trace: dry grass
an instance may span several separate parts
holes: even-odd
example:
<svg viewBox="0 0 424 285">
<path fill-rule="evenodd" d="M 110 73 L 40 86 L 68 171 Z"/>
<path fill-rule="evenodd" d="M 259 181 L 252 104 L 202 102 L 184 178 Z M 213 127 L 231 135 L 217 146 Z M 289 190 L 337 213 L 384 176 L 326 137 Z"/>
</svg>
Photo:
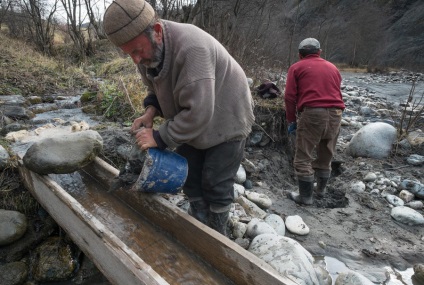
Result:
<svg viewBox="0 0 424 285">
<path fill-rule="evenodd" d="M 23 41 L 10 38 L 2 32 L 0 32 L 0 66 L 0 94 L 5 95 L 11 94 L 30 95 L 49 95 L 53 93 L 64 93 L 71 92 L 77 85 L 84 86 L 88 84 L 89 78 L 80 67 L 67 64 L 65 62 L 56 60 L 43 55 L 35 51 L 33 47 Z"/>
</svg>

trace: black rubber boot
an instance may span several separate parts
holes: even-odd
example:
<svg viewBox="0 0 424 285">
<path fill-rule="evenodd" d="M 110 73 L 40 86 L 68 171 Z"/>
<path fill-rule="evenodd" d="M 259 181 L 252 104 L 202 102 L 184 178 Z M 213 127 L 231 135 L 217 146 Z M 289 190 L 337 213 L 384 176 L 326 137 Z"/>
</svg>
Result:
<svg viewBox="0 0 424 285">
<path fill-rule="evenodd" d="M 220 213 L 210 212 L 208 226 L 213 229 L 225 236 L 228 237 L 227 232 L 227 228 L 229 217 L 229 211 L 227 211 Z"/>
<path fill-rule="evenodd" d="M 205 200 L 201 199 L 196 201 L 190 202 L 190 206 L 188 210 L 188 214 L 195 218 L 201 222 L 206 225 L 208 224 L 210 211 L 209 210 L 209 205 Z"/>
<path fill-rule="evenodd" d="M 317 177 L 317 186 L 315 190 L 316 195 L 321 198 L 324 197 L 324 196 L 326 192 L 326 186 L 329 179 L 328 177 Z"/>
<path fill-rule="evenodd" d="M 312 196 L 313 186 L 313 181 L 306 181 L 300 180 L 298 181 L 299 189 L 299 194 L 295 192 L 291 192 L 288 197 L 289 198 L 294 201 L 298 204 L 311 205 L 313 202 Z"/>
</svg>

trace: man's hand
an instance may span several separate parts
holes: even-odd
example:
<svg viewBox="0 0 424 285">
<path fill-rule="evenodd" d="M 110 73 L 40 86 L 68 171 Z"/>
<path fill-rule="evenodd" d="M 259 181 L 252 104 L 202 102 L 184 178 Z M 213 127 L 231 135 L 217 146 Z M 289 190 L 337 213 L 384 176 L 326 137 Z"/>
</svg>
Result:
<svg viewBox="0 0 424 285">
<path fill-rule="evenodd" d="M 156 108 L 152 106 L 149 106 L 145 111 L 145 113 L 141 116 L 134 120 L 134 121 L 130 130 L 131 133 L 134 134 L 142 127 L 148 128 L 152 128 L 153 126 L 153 120 L 156 114 Z"/>
<path fill-rule="evenodd" d="M 288 129 L 288 133 L 290 136 L 290 134 L 294 135 L 296 134 L 297 124 L 296 122 L 293 122 L 289 124 Z"/>
<path fill-rule="evenodd" d="M 153 129 L 151 128 L 141 128 L 136 134 L 135 136 L 137 145 L 143 150 L 145 150 L 151 147 L 157 147 L 157 144 L 153 136 Z"/>
</svg>

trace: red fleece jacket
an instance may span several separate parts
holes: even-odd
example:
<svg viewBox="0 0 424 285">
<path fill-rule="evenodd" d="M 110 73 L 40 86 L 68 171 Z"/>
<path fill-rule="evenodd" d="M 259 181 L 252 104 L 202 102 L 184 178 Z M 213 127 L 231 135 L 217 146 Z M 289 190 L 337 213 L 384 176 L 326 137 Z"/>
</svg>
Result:
<svg viewBox="0 0 424 285">
<path fill-rule="evenodd" d="M 319 108 L 339 108 L 343 110 L 345 107 L 342 97 L 340 86 L 341 86 L 341 76 L 336 66 L 329 62 L 323 59 L 317 54 L 313 54 L 305 57 L 290 67 L 288 71 L 285 90 L 286 119 L 290 123 L 296 121 L 296 112 L 301 112 L 305 106 Z"/>
</svg>

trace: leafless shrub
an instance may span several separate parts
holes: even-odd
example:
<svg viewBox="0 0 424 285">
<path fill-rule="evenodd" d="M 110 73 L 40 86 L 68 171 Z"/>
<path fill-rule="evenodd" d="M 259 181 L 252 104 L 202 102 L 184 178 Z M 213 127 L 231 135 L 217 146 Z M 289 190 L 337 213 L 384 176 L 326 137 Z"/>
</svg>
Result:
<svg viewBox="0 0 424 285">
<path fill-rule="evenodd" d="M 397 126 L 397 141 L 395 151 L 396 154 L 397 152 L 400 141 L 407 137 L 408 133 L 418 126 L 418 124 L 422 124 L 422 120 L 420 123 L 424 115 L 424 106 L 423 102 L 424 98 L 424 92 L 421 93 L 418 98 L 414 99 L 415 93 L 416 81 L 414 80 L 411 87 L 407 101 L 404 105 L 401 114 L 399 122 Z"/>
</svg>

